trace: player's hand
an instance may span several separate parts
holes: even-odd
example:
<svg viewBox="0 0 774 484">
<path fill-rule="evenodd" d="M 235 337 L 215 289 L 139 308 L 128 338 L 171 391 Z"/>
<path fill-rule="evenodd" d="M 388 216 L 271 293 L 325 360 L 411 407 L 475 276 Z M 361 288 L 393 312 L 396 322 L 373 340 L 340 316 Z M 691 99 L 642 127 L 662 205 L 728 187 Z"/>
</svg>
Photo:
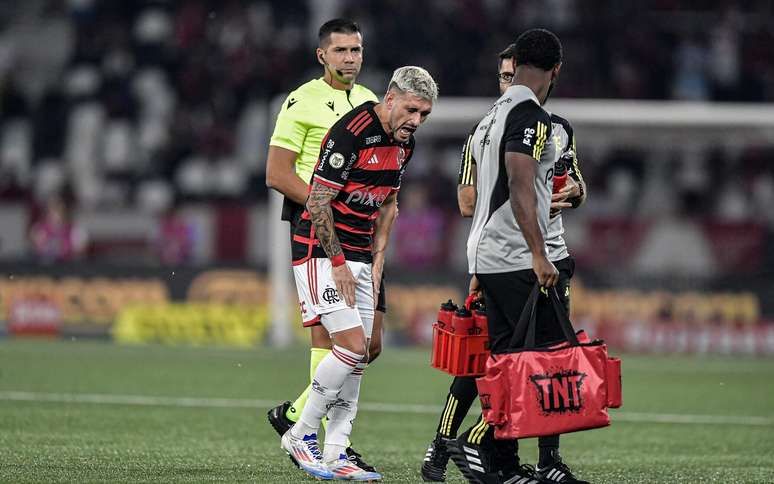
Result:
<svg viewBox="0 0 774 484">
<path fill-rule="evenodd" d="M 474 274 L 471 278 L 469 285 L 469 296 L 471 295 L 475 296 L 474 301 L 479 301 L 482 297 L 481 287 L 479 281 Z"/>
<path fill-rule="evenodd" d="M 378 303 L 378 298 L 380 293 L 384 262 L 384 256 L 380 256 L 374 255 L 373 259 L 372 268 L 372 280 L 374 303 L 375 307 Z"/>
<path fill-rule="evenodd" d="M 351 307 L 355 307 L 355 288 L 356 282 L 347 264 L 346 263 L 336 267 L 332 267 L 332 276 L 339 294 L 344 298 L 346 304 Z"/>
<path fill-rule="evenodd" d="M 541 254 L 539 255 L 533 255 L 533 269 L 541 286 L 547 288 L 555 286 L 557 284 L 559 277 L 559 273 L 558 271 L 551 261 L 549 261 L 545 255 Z"/>
</svg>

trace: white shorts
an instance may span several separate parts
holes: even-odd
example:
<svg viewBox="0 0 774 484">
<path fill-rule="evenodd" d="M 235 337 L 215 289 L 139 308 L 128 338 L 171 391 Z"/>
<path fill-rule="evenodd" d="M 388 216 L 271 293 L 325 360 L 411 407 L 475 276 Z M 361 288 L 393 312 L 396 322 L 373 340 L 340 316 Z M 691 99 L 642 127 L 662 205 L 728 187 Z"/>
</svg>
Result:
<svg viewBox="0 0 774 484">
<path fill-rule="evenodd" d="M 371 264 L 360 262 L 347 261 L 346 263 L 352 273 L 356 283 L 355 290 L 355 308 L 349 307 L 337 290 L 332 275 L 332 266 L 329 258 L 311 258 L 304 262 L 293 266 L 294 273 L 304 328 L 322 324 L 330 334 L 359 326 L 363 327 L 367 338 L 371 337 L 374 313 L 373 283 L 371 273 Z"/>
</svg>

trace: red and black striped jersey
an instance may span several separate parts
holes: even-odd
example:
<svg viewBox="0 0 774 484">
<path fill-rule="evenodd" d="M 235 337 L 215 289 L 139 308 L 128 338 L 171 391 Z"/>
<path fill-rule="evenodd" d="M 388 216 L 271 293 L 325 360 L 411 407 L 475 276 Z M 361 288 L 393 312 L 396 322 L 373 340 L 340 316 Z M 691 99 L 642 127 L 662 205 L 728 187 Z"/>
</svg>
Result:
<svg viewBox="0 0 774 484">
<path fill-rule="evenodd" d="M 375 102 L 366 102 L 349 112 L 332 126 L 323 140 L 319 156 L 311 181 L 339 190 L 331 205 L 337 235 L 347 260 L 371 263 L 372 237 L 374 230 L 374 223 L 381 205 L 390 194 L 399 190 L 401 179 L 414 148 L 414 136 L 405 143 L 397 143 L 384 130 L 374 108 Z M 309 258 L 323 258 L 327 256 L 315 235 L 308 211 L 304 210 L 293 237 L 293 263 L 300 263 Z"/>
</svg>

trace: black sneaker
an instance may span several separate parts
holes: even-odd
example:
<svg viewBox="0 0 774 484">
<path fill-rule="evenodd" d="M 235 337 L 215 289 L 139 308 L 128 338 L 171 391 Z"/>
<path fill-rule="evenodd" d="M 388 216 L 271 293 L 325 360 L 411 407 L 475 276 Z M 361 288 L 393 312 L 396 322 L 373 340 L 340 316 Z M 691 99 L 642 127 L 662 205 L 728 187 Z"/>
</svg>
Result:
<svg viewBox="0 0 774 484">
<path fill-rule="evenodd" d="M 552 465 L 542 468 L 538 468 L 536 472 L 545 482 L 551 483 L 574 484 L 589 484 L 589 481 L 580 480 L 575 477 L 567 465 L 562 462 L 561 458 L 558 458 Z"/>
<path fill-rule="evenodd" d="M 546 484 L 553 481 L 546 481 L 539 476 L 535 470 L 535 468 L 528 464 L 523 464 L 523 465 L 515 467 L 504 473 L 501 473 L 501 484 Z"/>
<path fill-rule="evenodd" d="M 501 475 L 497 471 L 493 469 L 491 464 L 492 456 L 490 452 L 479 445 L 469 443 L 467 439 L 469 430 L 456 439 L 447 441 L 447 450 L 452 460 L 469 483 L 482 484 L 499 484 L 502 482 Z"/>
<path fill-rule="evenodd" d="M 437 434 L 435 438 L 430 444 L 427 450 L 421 469 L 421 473 L 422 477 L 425 482 L 445 482 L 446 474 L 446 469 L 450 455 L 447 448 L 447 443 L 452 440 Z"/>
<path fill-rule="evenodd" d="M 277 433 L 281 437 L 292 427 L 294 423 L 286 417 L 286 413 L 291 406 L 291 401 L 287 401 L 271 409 L 267 414 L 269 422 Z"/>
<path fill-rule="evenodd" d="M 361 455 L 351 447 L 347 447 L 346 450 L 347 459 L 352 463 L 364 470 L 368 472 L 376 472 L 376 469 L 371 465 L 367 463 L 363 460 Z"/>
</svg>

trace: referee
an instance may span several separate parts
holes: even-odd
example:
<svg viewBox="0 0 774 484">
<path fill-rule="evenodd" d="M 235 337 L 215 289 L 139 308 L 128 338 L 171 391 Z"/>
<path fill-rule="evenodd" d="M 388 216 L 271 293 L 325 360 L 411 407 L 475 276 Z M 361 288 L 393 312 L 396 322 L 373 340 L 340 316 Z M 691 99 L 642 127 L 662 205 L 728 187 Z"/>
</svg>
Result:
<svg viewBox="0 0 774 484">
<path fill-rule="evenodd" d="M 477 160 L 477 202 L 467 246 L 469 269 L 481 285 L 486 299 L 491 351 L 496 354 L 507 351 L 516 324 L 535 282 L 546 288 L 555 286 L 559 281 L 559 271 L 549 259 L 546 245 L 552 196 L 555 150 L 551 116 L 541 107 L 549 95 L 561 68 L 562 48 L 559 39 L 548 30 L 534 29 L 521 34 L 515 44 L 515 74 L 513 83 L 480 122 L 472 141 L 472 157 Z M 453 461 L 470 482 L 518 482 L 525 484 L 552 482 L 537 474 L 530 465 L 519 465 L 517 441 L 513 440 L 495 440 L 493 429 L 481 420 L 449 445 Z M 561 332 L 547 298 L 541 298 L 536 312 L 538 320 L 536 339 L 539 344 L 561 339 Z"/>
<path fill-rule="evenodd" d="M 363 56 L 362 36 L 358 24 L 348 19 L 338 18 L 326 22 L 320 27 L 318 37 L 317 60 L 323 67 L 323 76 L 305 83 L 289 94 L 278 115 L 268 154 L 266 184 L 284 195 L 282 219 L 290 222 L 290 236 L 292 237 L 304 208 L 308 192 L 310 179 L 319 155 L 322 139 L 334 123 L 354 108 L 368 101 L 378 102 L 377 96 L 367 88 L 355 82 L 362 66 Z M 271 409 L 268 414 L 269 422 L 281 437 L 297 421 L 306 402 L 311 384 L 293 402 L 287 401 Z M 331 338 L 320 322 L 310 325 L 311 335 L 310 375 L 314 375 L 318 364 L 331 352 Z M 374 318 L 373 331 L 369 349 L 370 362 L 381 352 L 382 321 L 385 310 L 384 285 L 382 281 Z M 362 469 L 373 472 L 374 468 L 363 461 L 357 452 L 349 446 L 346 451 L 349 458 Z"/>
</svg>

